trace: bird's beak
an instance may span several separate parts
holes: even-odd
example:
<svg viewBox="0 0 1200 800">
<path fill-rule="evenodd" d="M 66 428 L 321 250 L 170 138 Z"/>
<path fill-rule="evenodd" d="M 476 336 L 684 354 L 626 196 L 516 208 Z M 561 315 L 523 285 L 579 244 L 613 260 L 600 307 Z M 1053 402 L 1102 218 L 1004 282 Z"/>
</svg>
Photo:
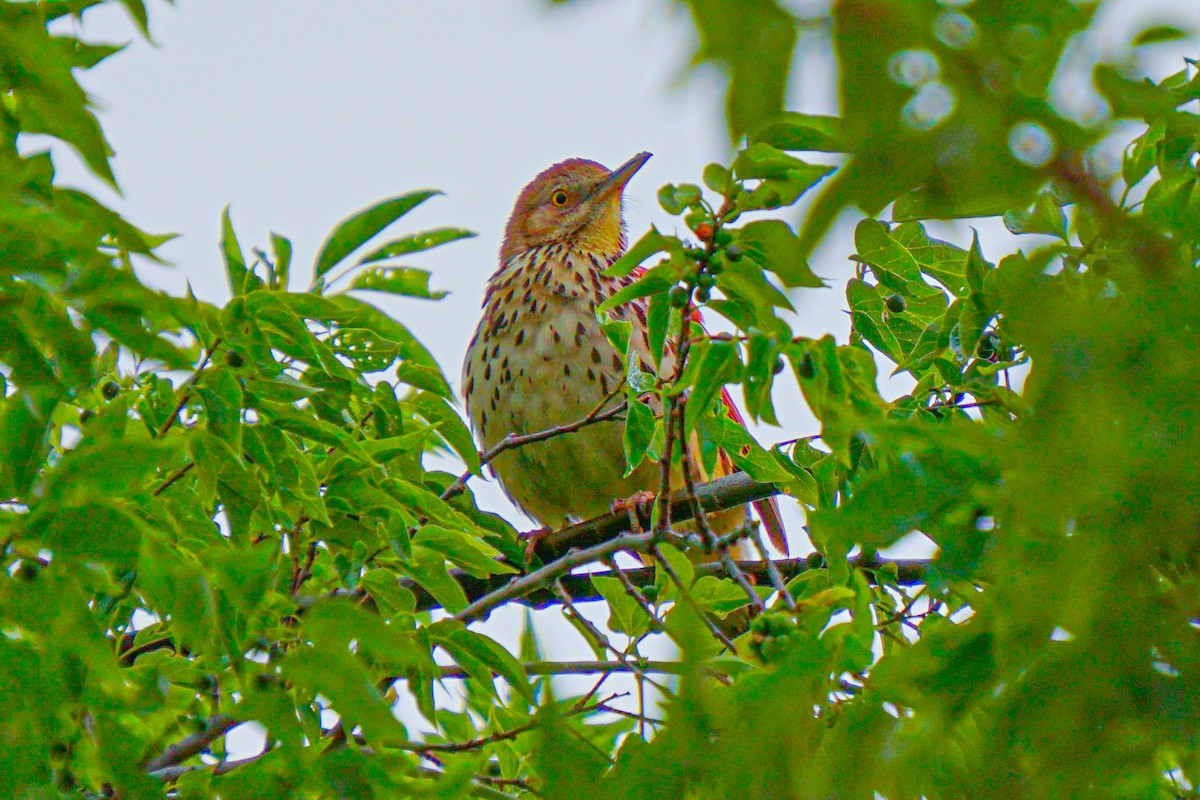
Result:
<svg viewBox="0 0 1200 800">
<path fill-rule="evenodd" d="M 607 199 L 619 196 L 628 182 L 639 169 L 651 158 L 652 154 L 648 152 L 641 152 L 630 159 L 614 170 L 596 187 L 591 196 L 592 202 L 601 202 Z"/>
</svg>

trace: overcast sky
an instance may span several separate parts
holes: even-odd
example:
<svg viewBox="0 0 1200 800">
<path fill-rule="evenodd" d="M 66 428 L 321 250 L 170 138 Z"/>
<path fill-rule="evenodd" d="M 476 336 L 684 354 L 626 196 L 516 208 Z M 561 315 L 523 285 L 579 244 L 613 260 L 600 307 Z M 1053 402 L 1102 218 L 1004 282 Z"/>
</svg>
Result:
<svg viewBox="0 0 1200 800">
<path fill-rule="evenodd" d="M 179 0 L 175 7 L 149 0 L 154 46 L 141 40 L 119 7 L 87 14 L 85 38 L 134 42 L 130 48 L 84 76 L 116 154 L 114 167 L 125 196 L 116 198 L 88 179 L 71 157 L 58 159 L 64 181 L 87 186 L 146 230 L 183 234 L 161 251 L 175 266 L 139 270 L 148 281 L 178 294 L 188 281 L 199 297 L 220 304 L 229 295 L 217 249 L 219 212 L 229 202 L 242 246 L 266 245 L 269 230 L 289 236 L 295 245 L 294 287 L 307 286 L 307 269 L 323 237 L 340 218 L 382 198 L 424 187 L 447 192 L 400 221 L 392 235 L 448 224 L 473 229 L 480 237 L 414 257 L 407 264 L 433 270 L 433 285 L 452 294 L 436 304 L 368 296 L 405 321 L 439 358 L 456 389 L 463 352 L 477 320 L 484 281 L 494 268 L 502 228 L 517 192 L 538 170 L 565 157 L 582 156 L 613 166 L 644 149 L 656 155 L 630 185 L 627 219 L 634 238 L 652 222 L 670 231 L 679 223 L 659 210 L 654 193 L 665 182 L 697 181 L 705 163 L 730 157 L 722 116 L 722 80 L 714 71 L 683 78 L 693 44 L 690 21 L 666 0 L 593 0 L 552 8 L 539 0 L 442 0 L 422 3 L 391 0 Z M 797 333 L 847 338 L 844 283 L 849 274 L 850 226 L 842 225 L 819 252 L 813 269 L 831 281 L 831 289 L 794 293 Z M 1128 30 L 1163 20 L 1200 28 L 1200 5 L 1191 0 L 1112 0 L 1103 10 L 1100 31 L 1081 51 L 1084 58 L 1120 42 Z M 831 59 L 817 37 L 802 39 L 790 106 L 813 113 L 837 113 Z M 764 443 L 819 431 L 797 392 L 792 388 L 776 394 L 784 429 L 758 429 Z M 481 504 L 525 526 L 493 485 L 480 491 Z M 990 224 L 982 229 L 985 255 L 994 258 L 1010 245 L 1002 229 Z M 799 509 L 784 501 L 794 552 L 807 552 Z M 1159 48 L 1153 70 L 1179 69 L 1181 48 Z M 1067 86 L 1065 101 L 1086 103 L 1086 84 Z M 971 240 L 968 228 L 942 228 L 964 247 Z M 514 631 L 520 614 L 512 609 L 497 616 Z M 892 395 L 903 391 L 902 381 L 887 386 Z"/>
</svg>

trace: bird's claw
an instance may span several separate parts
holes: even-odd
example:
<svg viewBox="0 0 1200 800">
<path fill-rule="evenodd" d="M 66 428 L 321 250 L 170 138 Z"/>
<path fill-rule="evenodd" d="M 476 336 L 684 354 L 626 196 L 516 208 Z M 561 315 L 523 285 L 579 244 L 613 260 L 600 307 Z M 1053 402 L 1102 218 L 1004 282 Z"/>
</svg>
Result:
<svg viewBox="0 0 1200 800">
<path fill-rule="evenodd" d="M 637 533 L 643 533 L 639 517 L 639 512 L 647 512 L 656 496 L 652 491 L 640 490 L 625 498 L 617 499 L 610 506 L 610 511 L 615 514 L 626 513 L 630 521 L 632 532 Z"/>
<path fill-rule="evenodd" d="M 552 532 L 551 528 L 544 526 L 536 530 L 520 533 L 518 538 L 526 540 L 527 544 L 524 553 L 526 563 L 531 562 L 535 554 L 536 547 L 540 541 Z"/>
</svg>

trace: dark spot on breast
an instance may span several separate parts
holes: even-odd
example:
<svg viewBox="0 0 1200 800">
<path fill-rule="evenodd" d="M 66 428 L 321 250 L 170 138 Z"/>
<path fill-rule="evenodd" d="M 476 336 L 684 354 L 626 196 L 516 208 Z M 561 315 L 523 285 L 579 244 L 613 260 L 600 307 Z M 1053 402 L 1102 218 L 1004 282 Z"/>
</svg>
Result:
<svg viewBox="0 0 1200 800">
<path fill-rule="evenodd" d="M 469 396 L 473 394 L 474 388 L 474 381 L 473 377 L 469 377 L 465 389 L 465 395 Z"/>
<path fill-rule="evenodd" d="M 509 365 L 509 356 L 506 355 L 501 363 L 501 368 L 507 370 Z"/>
<path fill-rule="evenodd" d="M 552 277 L 552 273 L 550 269 L 547 268 L 542 271 L 542 278 L 541 282 L 544 286 L 549 287 Z"/>
<path fill-rule="evenodd" d="M 593 347 L 591 354 L 591 360 L 593 364 L 599 364 L 601 361 L 601 355 L 597 347 Z"/>
<path fill-rule="evenodd" d="M 595 381 L 596 377 L 592 368 L 590 366 L 587 371 L 587 377 L 589 381 Z"/>
<path fill-rule="evenodd" d="M 500 388 L 498 385 L 494 387 L 493 396 L 493 404 L 499 401 L 500 397 Z"/>
<path fill-rule="evenodd" d="M 600 382 L 601 390 L 602 394 L 606 395 L 609 393 L 608 380 L 607 375 L 602 372 L 600 376 Z"/>
<path fill-rule="evenodd" d="M 623 366 L 621 358 L 615 351 L 612 357 L 612 361 L 614 369 L 620 372 Z"/>
<path fill-rule="evenodd" d="M 491 364 L 490 362 L 485 366 L 484 377 L 484 381 L 490 381 L 491 373 Z"/>
<path fill-rule="evenodd" d="M 582 285 L 587 281 L 583 273 L 579 271 L 575 271 L 573 274 L 574 279 L 577 284 Z"/>
<path fill-rule="evenodd" d="M 520 346 L 524 339 L 525 333 L 525 329 L 521 328 L 517 333 L 515 340 L 515 345 Z"/>
<path fill-rule="evenodd" d="M 505 369 L 503 375 L 501 379 L 502 384 L 507 384 L 511 382 L 512 378 L 510 370 Z"/>
<path fill-rule="evenodd" d="M 564 375 L 569 377 L 571 373 L 570 364 L 568 363 L 564 363 Z"/>
<path fill-rule="evenodd" d="M 561 336 L 557 330 L 551 325 L 551 331 L 553 340 L 556 344 L 561 342 Z"/>
<path fill-rule="evenodd" d="M 494 360 L 498 355 L 500 345 L 498 341 L 493 347 L 490 357 Z"/>
</svg>

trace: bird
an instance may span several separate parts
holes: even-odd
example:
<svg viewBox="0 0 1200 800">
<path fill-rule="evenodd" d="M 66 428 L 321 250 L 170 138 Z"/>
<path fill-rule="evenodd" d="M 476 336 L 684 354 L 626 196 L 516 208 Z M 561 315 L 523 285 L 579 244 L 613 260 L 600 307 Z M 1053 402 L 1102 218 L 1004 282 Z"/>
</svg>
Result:
<svg viewBox="0 0 1200 800">
<path fill-rule="evenodd" d="M 612 346 L 597 323 L 596 307 L 638 276 L 612 276 L 604 273 L 627 249 L 623 201 L 625 186 L 652 155 L 643 151 L 611 171 L 593 160 L 570 158 L 541 171 L 519 194 L 505 228 L 497 268 L 486 283 L 482 317 L 467 348 L 461 382 L 470 423 L 486 452 L 510 435 L 523 436 L 582 420 L 604 403 L 619 404 L 626 358 Z M 660 466 L 647 460 L 626 476 L 622 422 L 614 420 L 595 423 L 576 431 L 501 452 L 489 464 L 504 491 L 517 507 L 549 531 L 609 512 L 626 500 L 647 497 L 660 487 Z M 632 324 L 632 344 L 646 370 L 650 369 L 646 299 L 623 304 L 608 313 Z M 773 498 L 754 503 L 773 543 L 786 554 L 787 544 L 777 505 Z M 746 523 L 748 508 L 741 507 L 708 515 L 709 527 L 718 536 Z M 695 483 L 735 471 L 731 461 L 722 453 L 714 474 L 705 474 L 696 465 Z M 744 424 L 727 392 L 721 392 L 729 417 Z M 686 485 L 678 466 L 671 480 L 673 492 Z M 667 375 L 674 356 L 665 353 L 661 370 Z"/>
</svg>

